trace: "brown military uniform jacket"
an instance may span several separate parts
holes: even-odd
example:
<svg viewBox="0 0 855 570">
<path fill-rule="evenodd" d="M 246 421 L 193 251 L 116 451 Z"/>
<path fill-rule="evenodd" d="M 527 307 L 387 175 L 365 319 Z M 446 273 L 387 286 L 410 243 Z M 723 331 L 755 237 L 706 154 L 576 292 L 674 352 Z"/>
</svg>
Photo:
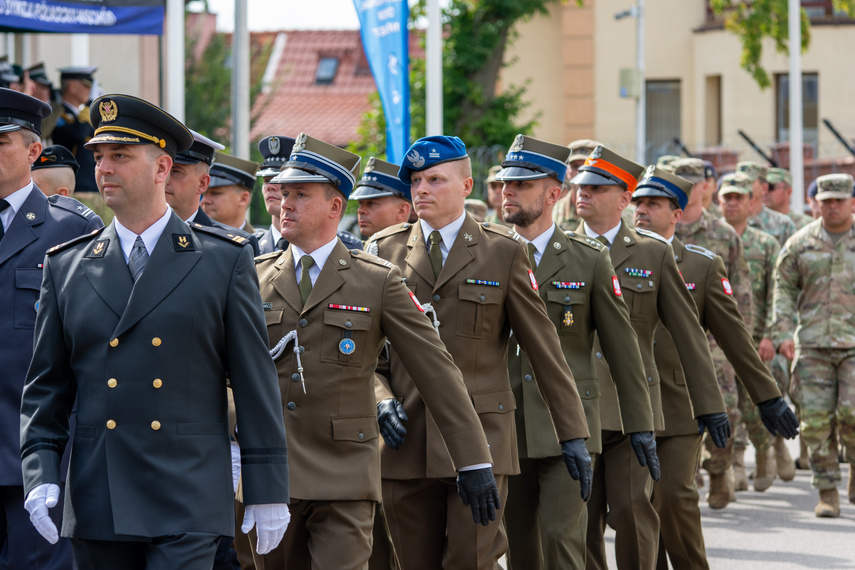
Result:
<svg viewBox="0 0 855 570">
<path fill-rule="evenodd" d="M 488 223 L 478 224 L 468 213 L 438 277 L 434 277 L 420 224 L 403 224 L 388 228 L 372 237 L 368 248 L 401 268 L 409 288 L 423 302 L 430 302 L 437 311 L 440 335 L 462 373 L 473 404 L 489 441 L 494 473 L 507 475 L 519 473 L 514 414 L 515 399 L 510 387 L 507 365 L 508 340 L 512 330 L 534 365 L 539 387 L 545 396 L 559 441 L 589 437 L 585 414 L 571 372 L 563 356 L 554 325 L 550 322 L 543 302 L 535 291 L 526 249 L 508 229 Z M 455 475 L 448 454 L 436 428 L 433 413 L 425 410 L 421 390 L 413 382 L 414 368 L 403 363 L 400 352 L 406 349 L 393 341 L 388 391 L 378 391 L 378 399 L 394 396 L 402 400 L 408 417 L 406 443 L 398 450 L 383 449 L 383 478 L 401 479 L 449 477 Z"/>
<path fill-rule="evenodd" d="M 776 383 L 756 351 L 751 334 L 745 325 L 729 285 L 725 285 L 727 274 L 721 257 L 699 246 L 685 245 L 676 238 L 671 242 L 678 267 L 697 308 L 700 324 L 713 335 L 744 384 L 753 402 L 757 403 L 780 396 Z M 666 421 L 665 429 L 658 431 L 656 435 L 669 436 L 697 434 L 697 412 L 693 413 L 686 389 L 686 378 L 671 334 L 660 325 L 656 331 L 654 352 L 661 379 L 663 405 Z M 721 409 L 716 411 L 726 411 L 720 397 Z"/>
<path fill-rule="evenodd" d="M 304 394 L 293 342 L 276 362 L 289 445 L 292 498 L 310 500 L 381 500 L 379 433 L 374 388 L 374 369 L 387 337 L 396 346 L 402 363 L 413 372 L 412 380 L 434 415 L 449 460 L 456 468 L 491 461 L 486 439 L 466 392 L 461 375 L 429 321 L 412 300 L 397 267 L 358 250 L 350 250 L 338 242 L 323 267 L 303 308 L 291 248 L 262 256 L 256 259 L 271 348 L 287 333 L 296 329 L 305 384 Z"/>
<path fill-rule="evenodd" d="M 654 358 L 654 332 L 660 320 L 674 337 L 681 359 L 692 372 L 686 380 L 695 415 L 724 411 L 723 404 L 705 334 L 698 323 L 695 307 L 677 268 L 672 248 L 658 235 L 642 230 L 632 230 L 622 224 L 610 249 L 610 254 L 624 299 L 629 309 L 631 323 L 636 333 L 650 392 L 656 429 L 662 431 L 665 427 L 660 389 L 660 378 Z M 619 417 L 615 386 L 607 363 L 601 358 L 597 358 L 597 371 L 602 393 L 600 407 L 604 430 L 621 431 L 619 421 L 606 421 Z M 584 228 L 580 227 L 580 233 L 584 233 Z"/>
<path fill-rule="evenodd" d="M 602 347 L 614 375 L 620 403 L 620 418 L 627 433 L 653 430 L 653 414 L 642 360 L 623 298 L 615 293 L 613 280 L 615 276 L 608 250 L 599 242 L 581 234 L 556 229 L 535 271 L 541 298 L 545 301 L 548 315 L 557 330 L 563 353 L 573 373 L 584 408 L 591 437 L 586 441 L 590 453 L 601 453 L 602 446 L 598 383 L 595 371 L 593 351 L 595 332 L 599 332 Z M 547 409 L 537 388 L 536 379 L 525 353 L 518 351 L 516 342 L 512 340 L 509 350 L 509 368 L 511 385 L 517 402 L 517 439 L 520 456 L 530 458 L 554 457 L 561 454 Z"/>
</svg>

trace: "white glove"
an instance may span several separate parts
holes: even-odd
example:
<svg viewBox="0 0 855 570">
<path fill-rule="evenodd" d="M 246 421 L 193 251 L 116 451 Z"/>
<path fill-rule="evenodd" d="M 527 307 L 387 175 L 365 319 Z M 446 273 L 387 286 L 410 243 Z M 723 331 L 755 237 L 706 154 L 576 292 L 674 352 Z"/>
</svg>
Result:
<svg viewBox="0 0 855 570">
<path fill-rule="evenodd" d="M 52 544 L 56 544 L 59 537 L 57 529 L 53 521 L 48 514 L 48 509 L 55 507 L 57 505 L 60 491 L 59 485 L 51 483 L 47 483 L 38 485 L 29 492 L 24 503 L 25 509 L 29 512 L 31 521 L 35 528 L 46 540 Z"/>
<path fill-rule="evenodd" d="M 255 525 L 256 526 L 257 536 L 257 543 L 256 550 L 259 555 L 263 555 L 273 550 L 280 542 L 284 535 L 291 517 L 288 505 L 283 503 L 269 504 L 246 505 L 244 521 L 241 526 L 241 531 L 247 535 Z"/>
<path fill-rule="evenodd" d="M 234 493 L 236 493 L 240 477 L 241 469 L 241 459 L 239 446 L 237 442 L 231 441 L 231 453 L 232 473 Z"/>
</svg>

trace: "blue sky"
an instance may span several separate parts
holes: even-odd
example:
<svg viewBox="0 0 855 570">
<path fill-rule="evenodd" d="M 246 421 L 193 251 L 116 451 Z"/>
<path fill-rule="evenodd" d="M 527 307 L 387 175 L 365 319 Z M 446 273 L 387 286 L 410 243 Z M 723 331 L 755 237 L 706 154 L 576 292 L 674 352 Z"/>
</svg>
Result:
<svg viewBox="0 0 855 570">
<path fill-rule="evenodd" d="M 358 29 L 359 25 L 353 0 L 247 0 L 249 29 L 254 31 L 292 29 Z M 234 23 L 234 0 L 209 0 L 210 11 L 218 14 L 218 28 L 222 31 L 232 31 Z"/>
</svg>

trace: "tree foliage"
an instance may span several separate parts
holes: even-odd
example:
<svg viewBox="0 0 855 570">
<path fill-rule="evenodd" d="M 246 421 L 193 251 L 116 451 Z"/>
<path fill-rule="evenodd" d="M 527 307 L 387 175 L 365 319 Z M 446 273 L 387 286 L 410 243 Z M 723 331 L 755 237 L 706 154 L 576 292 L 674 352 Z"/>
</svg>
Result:
<svg viewBox="0 0 855 570">
<path fill-rule="evenodd" d="M 771 39 L 777 53 L 789 54 L 789 17 L 788 0 L 710 0 L 710 5 L 716 15 L 724 17 L 724 27 L 738 36 L 742 43 L 741 67 L 750 73 L 762 90 L 771 85 L 769 75 L 762 65 L 763 43 L 765 39 Z M 804 8 L 801 8 L 801 51 L 806 51 L 810 41 L 810 20 Z M 833 0 L 834 10 L 851 16 L 855 11 L 855 0 Z"/>
<path fill-rule="evenodd" d="M 185 122 L 194 130 L 214 140 L 220 139 L 231 117 L 231 73 L 230 50 L 224 34 L 217 33 L 212 36 L 200 59 L 188 58 L 185 74 Z M 187 35 L 185 53 L 193 54 L 197 40 Z"/>
<path fill-rule="evenodd" d="M 522 122 L 519 115 L 527 107 L 525 86 L 511 85 L 497 92 L 496 87 L 504 61 L 506 47 L 515 39 L 514 25 L 537 14 L 547 14 L 548 6 L 562 0 L 452 0 L 443 11 L 444 36 L 443 51 L 443 132 L 459 136 L 470 146 L 506 145 L 517 133 L 529 133 L 535 124 L 535 120 Z M 350 150 L 365 155 L 383 156 L 385 152 L 385 123 L 379 98 L 372 94 L 372 107 L 362 118 L 357 141 L 350 145 Z M 410 58 L 411 136 L 413 140 L 424 136 L 426 131 L 426 85 L 425 60 Z M 420 0 L 411 9 L 411 22 L 417 21 L 425 16 L 426 1 Z"/>
</svg>

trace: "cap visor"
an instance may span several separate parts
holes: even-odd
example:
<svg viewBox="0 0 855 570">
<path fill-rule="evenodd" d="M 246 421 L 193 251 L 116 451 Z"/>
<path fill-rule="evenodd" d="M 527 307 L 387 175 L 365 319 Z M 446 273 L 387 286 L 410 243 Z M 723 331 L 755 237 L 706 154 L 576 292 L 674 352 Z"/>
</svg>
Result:
<svg viewBox="0 0 855 570">
<path fill-rule="evenodd" d="M 639 187 L 632 193 L 632 199 L 634 200 L 641 197 L 664 197 L 675 201 L 679 203 L 676 196 L 662 189 L 651 187 Z"/>
<path fill-rule="evenodd" d="M 581 186 L 583 185 L 602 186 L 606 185 L 623 186 L 614 180 L 590 171 L 584 171 L 578 173 L 570 182 Z"/>
<path fill-rule="evenodd" d="M 388 189 L 382 189 L 375 187 L 366 185 L 362 185 L 356 187 L 350 196 L 350 200 L 361 200 L 372 199 L 390 196 L 394 196 L 403 197 L 398 193 Z"/>
<path fill-rule="evenodd" d="M 19 130 L 23 128 L 22 126 L 15 124 L 3 124 L 5 125 L 0 125 L 0 133 L 11 132 Z"/>
<path fill-rule="evenodd" d="M 751 192 L 742 188 L 735 186 L 722 186 L 718 191 L 719 196 L 730 194 L 750 195 Z"/>
<path fill-rule="evenodd" d="M 188 165 L 197 164 L 201 162 L 201 160 L 189 157 L 185 157 L 180 155 L 176 155 L 173 160 L 176 164 Z"/>
<path fill-rule="evenodd" d="M 273 177 L 279 174 L 280 172 L 279 168 L 269 167 L 265 167 L 267 168 L 262 168 L 257 171 L 256 174 L 257 177 Z"/>
<path fill-rule="evenodd" d="M 540 179 L 548 177 L 548 174 L 526 168 L 514 166 L 504 168 L 496 174 L 496 180 L 501 182 L 506 181 L 531 180 Z"/>
<path fill-rule="evenodd" d="M 304 182 L 333 183 L 326 177 L 319 174 L 315 174 L 299 169 L 291 167 L 288 167 L 278 173 L 270 182 L 272 183 L 279 184 Z"/>
</svg>

